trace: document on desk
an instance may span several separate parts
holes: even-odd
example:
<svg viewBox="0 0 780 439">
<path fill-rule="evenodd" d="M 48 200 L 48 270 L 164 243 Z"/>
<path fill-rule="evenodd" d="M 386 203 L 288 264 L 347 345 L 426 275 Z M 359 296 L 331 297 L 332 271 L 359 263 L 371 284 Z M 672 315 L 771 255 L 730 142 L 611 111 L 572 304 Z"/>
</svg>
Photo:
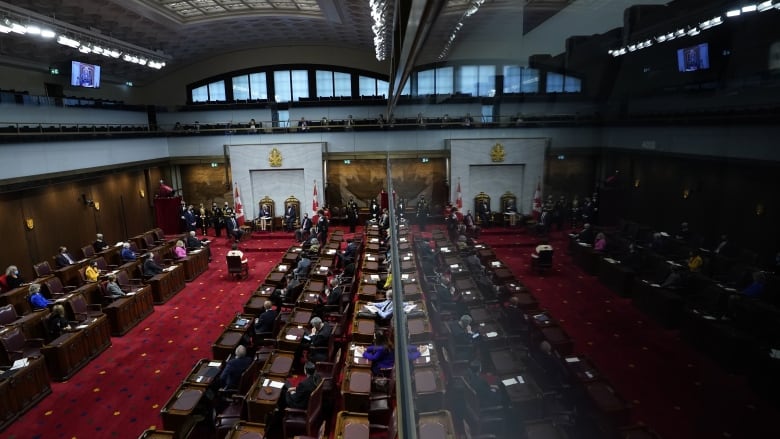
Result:
<svg viewBox="0 0 780 439">
<path fill-rule="evenodd" d="M 366 260 L 371 261 L 376 261 L 377 259 L 376 257 L 372 256 L 366 256 Z"/>
<path fill-rule="evenodd" d="M 357 359 L 362 358 L 363 354 L 365 351 L 365 347 L 359 346 L 355 346 L 354 353 L 354 357 Z"/>
<path fill-rule="evenodd" d="M 506 386 L 515 385 L 513 384 L 518 384 L 518 382 L 514 377 L 512 378 L 502 380 L 502 383 Z"/>
<path fill-rule="evenodd" d="M 487 334 L 484 335 L 489 338 L 497 337 L 498 335 L 498 333 L 493 331 L 485 333 Z"/>
<path fill-rule="evenodd" d="M 404 312 L 408 313 L 409 312 L 416 308 L 417 305 L 413 303 L 408 303 L 404 305 Z"/>
<path fill-rule="evenodd" d="M 380 280 L 380 276 L 375 274 L 372 274 L 369 276 L 372 281 L 378 281 Z"/>
<path fill-rule="evenodd" d="M 283 388 L 285 383 L 284 382 L 276 381 L 270 381 L 269 385 L 270 387 L 279 389 Z"/>
<path fill-rule="evenodd" d="M 365 310 L 375 314 L 379 312 L 379 310 L 376 306 L 372 305 L 364 305 L 363 307 Z"/>
<path fill-rule="evenodd" d="M 283 264 L 278 266 L 278 271 L 284 272 L 288 270 L 289 267 L 287 265 L 283 265 Z"/>
<path fill-rule="evenodd" d="M 23 367 L 26 367 L 29 363 L 28 358 L 24 358 L 15 360 L 13 364 L 10 369 L 10 370 L 14 370 L 19 369 Z"/>
<path fill-rule="evenodd" d="M 208 364 L 209 367 L 219 367 L 223 364 L 219 361 L 210 361 Z"/>
<path fill-rule="evenodd" d="M 772 348 L 771 350 L 770 348 L 770 355 L 769 353 L 770 358 L 776 359 L 780 359 L 780 350 Z"/>
<path fill-rule="evenodd" d="M 84 329 L 88 327 L 89 326 L 85 324 L 81 324 L 81 325 L 76 326 L 76 329 Z"/>
<path fill-rule="evenodd" d="M 291 334 L 287 334 L 285 337 L 286 340 L 290 340 L 293 341 L 298 340 L 298 337 L 295 335 Z"/>
<path fill-rule="evenodd" d="M 402 274 L 402 277 L 401 275 L 402 280 L 408 280 L 409 278 L 409 274 Z"/>
<path fill-rule="evenodd" d="M 565 360 L 568 363 L 573 363 L 580 362 L 580 359 L 577 357 L 566 357 Z"/>
<path fill-rule="evenodd" d="M 331 249 L 327 250 L 326 254 L 328 255 L 332 255 L 336 253 L 336 250 L 334 249 Z"/>
</svg>

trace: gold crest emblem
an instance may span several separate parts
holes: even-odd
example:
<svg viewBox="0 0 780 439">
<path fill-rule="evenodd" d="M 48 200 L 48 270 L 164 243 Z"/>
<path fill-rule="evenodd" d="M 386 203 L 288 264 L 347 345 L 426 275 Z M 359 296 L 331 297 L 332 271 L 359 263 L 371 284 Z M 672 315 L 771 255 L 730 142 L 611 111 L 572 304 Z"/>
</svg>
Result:
<svg viewBox="0 0 780 439">
<path fill-rule="evenodd" d="M 281 167 L 282 165 L 282 155 L 280 151 L 276 148 L 274 146 L 270 152 L 268 159 L 269 161 L 269 165 L 272 167 Z"/>
<path fill-rule="evenodd" d="M 505 153 L 503 145 L 500 143 L 496 143 L 492 148 L 490 153 L 492 161 L 495 162 L 503 162 L 504 160 Z"/>
<path fill-rule="evenodd" d="M 100 203 L 98 202 L 94 202 L 94 208 L 97 212 L 98 211 L 100 210 Z"/>
<path fill-rule="evenodd" d="M 33 218 L 25 218 L 25 225 L 28 230 L 33 230 L 34 228 L 34 222 Z"/>
</svg>

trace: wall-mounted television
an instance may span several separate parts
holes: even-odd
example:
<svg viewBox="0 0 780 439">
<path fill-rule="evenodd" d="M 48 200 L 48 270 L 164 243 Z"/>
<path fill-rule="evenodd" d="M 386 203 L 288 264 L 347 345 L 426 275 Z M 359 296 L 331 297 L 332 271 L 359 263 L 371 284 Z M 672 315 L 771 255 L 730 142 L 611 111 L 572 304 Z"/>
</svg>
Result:
<svg viewBox="0 0 780 439">
<path fill-rule="evenodd" d="M 100 88 L 101 71 L 101 67 L 97 65 L 89 64 L 76 61 L 72 61 L 71 66 L 72 66 L 71 73 L 71 86 L 91 88 Z"/>
<path fill-rule="evenodd" d="M 694 46 L 683 48 L 677 50 L 678 70 L 681 72 L 688 72 L 706 69 L 710 67 L 709 63 L 708 46 L 707 42 Z"/>
</svg>

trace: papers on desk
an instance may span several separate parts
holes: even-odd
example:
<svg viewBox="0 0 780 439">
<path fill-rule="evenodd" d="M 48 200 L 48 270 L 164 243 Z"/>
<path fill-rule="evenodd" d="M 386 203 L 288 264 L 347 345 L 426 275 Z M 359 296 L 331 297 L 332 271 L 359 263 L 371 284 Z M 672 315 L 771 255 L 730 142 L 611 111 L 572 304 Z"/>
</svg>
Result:
<svg viewBox="0 0 780 439">
<path fill-rule="evenodd" d="M 328 271 L 328 267 L 324 266 L 320 266 L 319 269 L 320 272 L 326 272 Z"/>
<path fill-rule="evenodd" d="M 545 314 L 538 314 L 533 316 L 533 318 L 539 322 L 543 323 L 547 323 L 550 321 L 550 317 Z"/>
<path fill-rule="evenodd" d="M 500 261 L 492 261 L 491 264 L 492 267 L 500 267 L 502 265 Z"/>
<path fill-rule="evenodd" d="M 492 331 L 485 334 L 485 336 L 489 338 L 497 337 L 498 335 L 498 333 L 494 331 Z"/>
<path fill-rule="evenodd" d="M 524 384 L 525 382 L 522 376 L 516 376 L 518 377 L 514 377 L 507 379 L 502 380 L 502 383 L 506 386 L 508 386 L 516 384 Z"/>
<path fill-rule="evenodd" d="M 418 347 L 418 351 L 420 352 L 421 356 L 430 356 L 430 346 L 428 345 L 422 345 Z"/>
<path fill-rule="evenodd" d="M 404 237 L 402 237 L 398 240 L 401 242 L 407 242 L 407 239 Z"/>
<path fill-rule="evenodd" d="M 298 340 L 298 337 L 296 335 L 290 334 L 285 335 L 285 337 L 286 340 L 294 341 Z"/>
<path fill-rule="evenodd" d="M 136 293 L 136 291 L 133 291 L 126 293 L 125 296 L 134 296 Z"/>
<path fill-rule="evenodd" d="M 439 250 L 444 253 L 449 253 L 450 251 L 448 247 L 443 247 Z"/>
<path fill-rule="evenodd" d="M 188 253 L 190 254 L 197 254 L 201 252 L 203 250 L 201 249 L 196 249 L 198 250 L 193 250 Z"/>
<path fill-rule="evenodd" d="M 210 361 L 207 365 L 210 367 L 219 367 L 223 364 L 219 361 Z"/>
<path fill-rule="evenodd" d="M 379 238 L 372 238 L 368 241 L 371 243 L 379 243 Z"/>
<path fill-rule="evenodd" d="M 21 359 L 15 360 L 13 364 L 10 369 L 10 370 L 14 370 L 19 369 L 25 367 L 29 364 L 29 362 L 28 358 L 23 358 Z"/>
<path fill-rule="evenodd" d="M 242 326 L 246 325 L 249 321 L 248 319 L 244 318 L 239 318 L 235 323 L 236 326 Z"/>
<path fill-rule="evenodd" d="M 369 261 L 376 261 L 377 259 L 376 257 L 372 256 L 366 256 L 366 260 Z"/>
<path fill-rule="evenodd" d="M 780 359 L 780 350 L 776 349 L 770 349 L 770 353 L 769 354 L 770 358 L 776 359 Z"/>
<path fill-rule="evenodd" d="M 669 237 L 670 235 L 666 232 L 659 232 L 661 236 L 665 237 Z"/>
<path fill-rule="evenodd" d="M 660 288 L 660 284 L 654 283 L 649 284 L 653 287 Z"/>
<path fill-rule="evenodd" d="M 169 272 L 174 270 L 178 267 L 176 265 L 172 265 L 172 266 L 167 267 L 162 270 L 165 272 Z"/>
<path fill-rule="evenodd" d="M 593 247 L 590 244 L 582 242 L 578 242 L 579 245 L 583 247 Z"/>
<path fill-rule="evenodd" d="M 409 274 L 402 274 L 402 277 L 401 275 L 402 280 L 408 280 L 409 278 Z"/>
<path fill-rule="evenodd" d="M 451 264 L 450 267 L 452 269 L 458 269 L 459 267 L 459 265 L 457 264 Z"/>
<path fill-rule="evenodd" d="M 620 262 L 611 258 L 604 258 L 604 261 L 608 262 L 606 263 L 615 264 Z"/>
<path fill-rule="evenodd" d="M 270 383 L 268 384 L 270 387 L 279 389 L 283 388 L 285 383 L 280 381 L 270 381 Z"/>
<path fill-rule="evenodd" d="M 465 295 L 470 295 L 472 294 L 471 291 L 466 291 L 462 293 Z"/>
<path fill-rule="evenodd" d="M 580 362 L 580 359 L 577 357 L 566 357 L 565 360 L 568 363 L 575 363 Z"/>
<path fill-rule="evenodd" d="M 76 326 L 75 330 L 76 329 L 84 329 L 88 327 L 88 325 L 84 324 L 83 324 Z"/>
<path fill-rule="evenodd" d="M 336 253 L 336 249 L 329 249 L 325 252 L 327 253 L 325 254 L 332 255 Z"/>
<path fill-rule="evenodd" d="M 413 303 L 406 303 L 408 304 L 404 304 L 404 312 L 408 313 L 409 312 L 416 308 L 417 305 Z"/>
<path fill-rule="evenodd" d="M 402 258 L 402 260 L 407 261 L 411 260 L 411 257 L 410 256 L 406 256 Z"/>
<path fill-rule="evenodd" d="M 361 358 L 362 358 L 363 354 L 365 351 L 365 347 L 361 346 L 354 346 L 354 356 L 356 359 Z"/>
<path fill-rule="evenodd" d="M 289 266 L 288 265 L 280 264 L 277 270 L 283 272 L 287 271 L 289 268 Z"/>
<path fill-rule="evenodd" d="M 376 306 L 368 304 L 363 306 L 364 310 L 368 311 L 375 314 L 379 312 L 379 310 Z"/>
<path fill-rule="evenodd" d="M 380 279 L 379 275 L 375 274 L 372 274 L 368 277 L 373 281 L 379 281 Z"/>
<path fill-rule="evenodd" d="M 703 315 L 702 318 L 706 320 L 717 320 L 717 318 L 713 316 L 709 315 Z"/>
</svg>

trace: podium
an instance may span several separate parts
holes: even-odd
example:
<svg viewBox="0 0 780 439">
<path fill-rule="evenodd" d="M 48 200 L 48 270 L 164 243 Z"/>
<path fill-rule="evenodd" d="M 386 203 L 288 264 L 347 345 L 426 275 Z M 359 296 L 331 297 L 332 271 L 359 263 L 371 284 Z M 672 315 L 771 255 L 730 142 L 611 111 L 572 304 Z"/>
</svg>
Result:
<svg viewBox="0 0 780 439">
<path fill-rule="evenodd" d="M 157 226 L 162 229 L 165 235 L 171 235 L 185 232 L 184 230 L 180 230 L 181 224 L 179 212 L 182 199 L 179 195 L 175 197 L 159 197 L 154 199 L 155 214 L 155 218 Z"/>
</svg>

